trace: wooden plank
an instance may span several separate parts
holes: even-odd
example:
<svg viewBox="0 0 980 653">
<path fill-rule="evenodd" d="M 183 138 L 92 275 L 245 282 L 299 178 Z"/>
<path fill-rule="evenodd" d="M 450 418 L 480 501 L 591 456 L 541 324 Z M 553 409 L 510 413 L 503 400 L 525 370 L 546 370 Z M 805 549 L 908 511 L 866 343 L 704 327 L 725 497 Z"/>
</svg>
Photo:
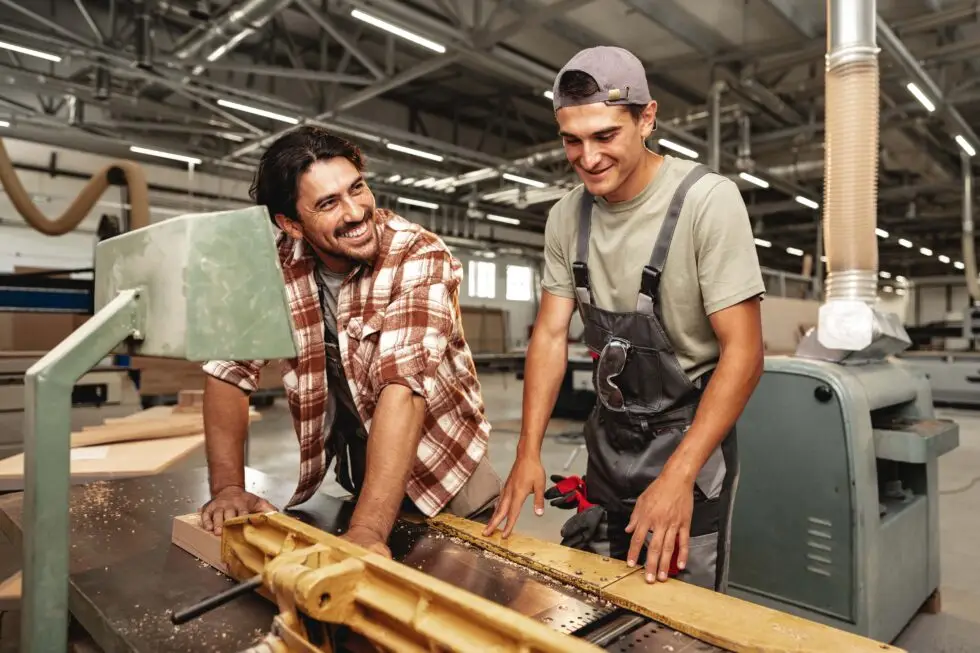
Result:
<svg viewBox="0 0 980 653">
<path fill-rule="evenodd" d="M 186 551 L 206 564 L 228 575 L 228 570 L 221 558 L 221 537 L 205 529 L 202 524 L 200 513 L 194 513 L 177 516 L 173 519 L 172 536 L 172 543 Z"/>
<path fill-rule="evenodd" d="M 557 544 L 513 533 L 504 541 L 499 531 L 488 537 L 481 535 L 485 525 L 444 513 L 427 521 L 432 527 L 557 579 L 594 593 L 615 604 L 646 616 L 693 637 L 737 653 L 799 653 L 847 651 L 851 653 L 899 653 L 902 649 L 825 625 L 673 579 L 654 585 L 645 582 L 643 568 L 630 569 L 625 562 L 567 548 Z"/>
<path fill-rule="evenodd" d="M 902 649 L 812 621 L 673 579 L 653 586 L 645 581 L 642 572 L 637 572 L 613 583 L 600 592 L 601 597 L 615 604 L 651 618 L 688 635 L 737 653 L 808 653 L 846 651 L 850 653 L 865 653 L 898 652 Z"/>
</svg>

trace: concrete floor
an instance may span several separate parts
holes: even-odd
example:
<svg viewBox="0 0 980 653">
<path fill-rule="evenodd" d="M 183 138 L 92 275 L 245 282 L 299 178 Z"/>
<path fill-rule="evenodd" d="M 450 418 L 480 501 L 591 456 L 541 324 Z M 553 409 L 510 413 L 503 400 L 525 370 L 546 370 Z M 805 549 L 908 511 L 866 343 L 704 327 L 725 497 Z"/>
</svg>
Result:
<svg viewBox="0 0 980 653">
<path fill-rule="evenodd" d="M 941 458 L 940 501 L 941 520 L 942 612 L 936 615 L 918 614 L 894 644 L 914 653 L 965 653 L 980 650 L 980 543 L 980 523 L 976 518 L 980 502 L 980 411 L 939 409 L 940 416 L 954 419 L 960 424 L 961 440 L 959 448 Z M 483 372 L 480 376 L 488 414 L 494 427 L 490 448 L 492 465 L 502 477 L 506 476 L 515 457 L 521 408 L 522 384 L 513 374 Z M 249 465 L 293 482 L 298 472 L 298 453 L 295 438 L 284 402 L 279 402 L 263 413 L 263 419 L 254 425 L 250 442 Z M 527 500 L 516 528 L 518 532 L 558 542 L 561 525 L 570 513 L 547 506 L 543 517 L 534 516 L 531 500 Z M 546 474 L 563 473 L 563 467 L 576 445 L 565 443 L 554 437 L 548 437 L 542 450 Z M 576 423 L 554 419 L 548 433 L 580 429 Z M 586 459 L 584 452 L 575 458 L 567 473 L 584 474 Z M 343 488 L 326 482 L 320 491 L 345 496 Z"/>
</svg>

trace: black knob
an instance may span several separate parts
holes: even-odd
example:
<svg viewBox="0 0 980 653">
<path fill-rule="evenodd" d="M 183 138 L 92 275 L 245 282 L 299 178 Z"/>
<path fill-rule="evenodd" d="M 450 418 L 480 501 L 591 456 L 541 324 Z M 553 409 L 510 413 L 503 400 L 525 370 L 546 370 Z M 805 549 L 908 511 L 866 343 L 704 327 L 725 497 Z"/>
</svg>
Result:
<svg viewBox="0 0 980 653">
<path fill-rule="evenodd" d="M 830 387 L 826 385 L 820 385 L 814 390 L 814 395 L 817 400 L 822 403 L 828 402 L 832 399 L 833 395 L 832 391 Z"/>
</svg>

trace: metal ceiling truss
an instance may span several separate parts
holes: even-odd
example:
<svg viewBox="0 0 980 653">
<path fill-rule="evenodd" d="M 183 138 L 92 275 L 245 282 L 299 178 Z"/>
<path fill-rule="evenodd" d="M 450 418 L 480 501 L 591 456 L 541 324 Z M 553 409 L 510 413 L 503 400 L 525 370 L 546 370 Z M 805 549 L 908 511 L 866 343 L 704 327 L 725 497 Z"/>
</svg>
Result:
<svg viewBox="0 0 980 653">
<path fill-rule="evenodd" d="M 537 26 L 579 48 L 607 41 L 596 27 L 579 24 L 568 15 L 595 0 L 471 0 L 433 0 L 434 11 L 414 0 L 231 0 L 205 17 L 187 0 L 63 0 L 37 4 L 24 0 L 0 0 L 0 39 L 57 53 L 73 63 L 70 73 L 21 55 L 0 59 L 0 75 L 14 81 L 18 94 L 0 91 L 0 117 L 29 132 L 60 127 L 88 142 L 139 142 L 165 149 L 178 147 L 233 176 L 246 177 L 263 147 L 291 127 L 227 107 L 228 99 L 343 132 L 364 147 L 377 174 L 373 182 L 384 194 L 404 192 L 465 215 L 475 197 L 486 212 L 497 206 L 522 220 L 521 227 L 541 231 L 546 207 L 577 181 L 567 168 L 544 91 L 552 86 L 554 66 L 514 50 L 506 41 Z M 696 53 L 644 62 L 653 86 L 688 108 L 672 115 L 662 113 L 652 147 L 663 137 L 695 149 L 707 159 L 715 147 L 722 171 L 735 179 L 744 170 L 768 179 L 771 187 L 760 190 L 739 180 L 762 239 L 792 238 L 782 245 L 812 245 L 817 212 L 799 205 L 795 195 L 821 200 L 824 6 L 805 0 L 765 0 L 768 7 L 796 28 L 803 40 L 782 38 L 738 47 L 675 0 L 620 0 L 633 14 L 653 22 Z M 948 144 L 952 130 L 974 141 L 980 78 L 976 70 L 947 87 L 935 82 L 980 60 L 980 40 L 969 40 L 962 24 L 978 21 L 976 2 L 924 0 L 922 13 L 886 24 L 879 19 L 883 88 L 882 131 L 898 129 L 951 173 L 959 152 Z M 928 178 L 882 165 L 882 224 L 915 233 L 954 220 L 958 202 L 955 179 Z M 356 9 L 442 44 L 444 53 L 432 52 L 351 17 Z M 403 120 L 382 122 L 366 118 L 357 110 L 378 97 L 409 107 Z M 938 105 L 929 113 L 903 89 L 911 75 Z M 707 70 L 717 82 L 718 95 L 689 84 L 686 69 Z M 392 142 L 442 157 L 432 162 L 387 148 Z M 773 249 L 760 252 L 770 262 L 793 265 L 794 257 Z M 503 172 L 551 185 L 541 189 L 501 178 Z M 452 137 L 431 130 L 433 115 L 452 124 Z M 903 189 L 932 189 L 928 194 L 910 197 Z M 918 38 L 914 56 L 903 38 Z M 882 245 L 886 265 L 892 245 Z M 953 242 L 958 234 L 935 235 Z"/>
</svg>

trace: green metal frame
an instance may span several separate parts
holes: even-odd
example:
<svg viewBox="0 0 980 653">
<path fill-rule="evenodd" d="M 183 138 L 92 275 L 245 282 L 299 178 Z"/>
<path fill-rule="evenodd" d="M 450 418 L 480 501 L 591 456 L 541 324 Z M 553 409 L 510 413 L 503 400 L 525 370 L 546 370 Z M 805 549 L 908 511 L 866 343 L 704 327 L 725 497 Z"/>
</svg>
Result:
<svg viewBox="0 0 980 653">
<path fill-rule="evenodd" d="M 25 377 L 26 409 L 24 527 L 24 553 L 22 617 L 27 625 L 22 634 L 24 651 L 67 651 L 68 567 L 71 410 L 71 391 L 77 380 L 128 338 L 139 335 L 144 328 L 145 308 L 139 289 L 122 292 L 105 307 L 28 370 Z"/>
<path fill-rule="evenodd" d="M 29 653 L 67 650 L 69 588 L 71 391 L 77 380 L 106 356 L 118 350 L 134 355 L 201 361 L 211 359 L 248 360 L 296 357 L 294 326 L 268 213 L 263 206 L 240 210 L 181 216 L 103 241 L 96 247 L 95 315 L 28 370 L 25 379 L 26 400 L 22 650 Z"/>
</svg>

